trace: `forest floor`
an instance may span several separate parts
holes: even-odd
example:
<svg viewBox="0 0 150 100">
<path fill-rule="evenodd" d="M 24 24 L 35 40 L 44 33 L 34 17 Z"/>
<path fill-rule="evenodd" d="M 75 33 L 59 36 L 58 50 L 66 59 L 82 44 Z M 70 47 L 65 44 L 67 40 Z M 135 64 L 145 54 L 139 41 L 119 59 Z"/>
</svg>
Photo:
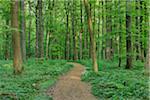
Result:
<svg viewBox="0 0 150 100">
<path fill-rule="evenodd" d="M 60 78 L 56 84 L 52 87 L 48 89 L 47 94 L 53 97 L 54 100 L 97 100 L 95 99 L 97 98 L 92 95 L 90 89 L 91 91 L 91 86 L 89 84 L 85 83 L 82 81 L 81 80 L 81 76 L 84 71 L 84 66 L 83 66 L 80 64 L 76 63 L 72 63 L 74 66 L 71 71 L 61 77 Z"/>
</svg>

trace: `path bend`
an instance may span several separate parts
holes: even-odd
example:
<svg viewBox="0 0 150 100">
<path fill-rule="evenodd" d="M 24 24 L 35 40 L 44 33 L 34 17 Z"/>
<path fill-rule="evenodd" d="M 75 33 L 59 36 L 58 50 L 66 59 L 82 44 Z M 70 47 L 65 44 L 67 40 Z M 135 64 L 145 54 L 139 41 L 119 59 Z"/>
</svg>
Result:
<svg viewBox="0 0 150 100">
<path fill-rule="evenodd" d="M 95 96 L 92 95 L 90 89 L 91 91 L 91 89 L 90 85 L 86 83 L 81 81 L 81 76 L 84 71 L 84 66 L 80 64 L 76 63 L 70 63 L 68 64 L 73 64 L 74 67 L 66 74 L 60 77 L 58 81 L 54 86 L 49 89 L 48 88 L 47 94 L 53 97 L 53 100 L 97 100 Z"/>
</svg>

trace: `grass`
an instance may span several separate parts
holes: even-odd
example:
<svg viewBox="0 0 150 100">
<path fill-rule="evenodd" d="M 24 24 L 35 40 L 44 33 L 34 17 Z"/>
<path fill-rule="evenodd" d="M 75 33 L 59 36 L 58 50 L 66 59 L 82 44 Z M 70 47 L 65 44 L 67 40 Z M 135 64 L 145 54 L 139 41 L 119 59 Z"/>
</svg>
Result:
<svg viewBox="0 0 150 100">
<path fill-rule="evenodd" d="M 13 72 L 12 61 L 0 61 L 0 100 L 11 100 L 15 99 L 24 100 L 47 100 L 52 99 L 46 95 L 45 92 L 47 88 L 54 84 L 60 75 L 68 71 L 71 67 L 71 65 L 65 63 L 67 62 L 63 60 L 55 61 L 57 60 L 46 60 L 37 62 L 37 61 L 30 59 L 32 60 L 28 60 L 24 65 L 24 70 L 22 74 L 20 75 L 13 75 Z"/>
<path fill-rule="evenodd" d="M 144 64 L 138 61 L 139 62 L 134 62 L 134 65 L 132 69 L 130 70 L 129 70 L 124 69 L 125 64 L 120 68 L 116 66 L 118 65 L 117 61 L 99 61 L 98 63 L 99 67 L 99 71 L 98 74 L 95 74 L 92 70 L 92 66 L 91 61 L 90 61 L 84 60 L 86 61 L 81 61 L 79 62 L 85 65 L 87 70 L 86 71 L 82 78 L 83 81 L 91 83 L 92 87 L 92 93 L 96 96 L 97 96 L 99 100 L 149 100 L 149 93 L 148 80 L 148 76 L 145 76 L 144 73 Z"/>
</svg>

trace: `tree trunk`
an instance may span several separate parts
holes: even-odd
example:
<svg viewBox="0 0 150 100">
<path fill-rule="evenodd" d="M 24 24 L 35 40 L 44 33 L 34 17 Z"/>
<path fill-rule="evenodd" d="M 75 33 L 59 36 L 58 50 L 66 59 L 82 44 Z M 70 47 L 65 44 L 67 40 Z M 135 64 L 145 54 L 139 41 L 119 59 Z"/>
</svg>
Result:
<svg viewBox="0 0 150 100">
<path fill-rule="evenodd" d="M 29 26 L 28 39 L 28 54 L 27 52 L 29 58 L 31 55 L 31 49 L 30 51 L 31 47 L 31 27 L 32 23 L 31 16 L 31 3 L 32 2 L 28 1 L 29 7 L 29 14 L 30 18 L 29 22 Z"/>
<path fill-rule="evenodd" d="M 84 0 L 85 9 L 87 14 L 88 20 L 88 27 L 90 35 L 90 42 L 92 50 L 91 48 L 92 61 L 93 63 L 93 68 L 95 72 L 98 72 L 97 57 L 96 54 L 96 45 L 93 32 L 92 25 L 91 13 L 88 5 L 88 1 L 86 0 Z"/>
<path fill-rule="evenodd" d="M 81 27 L 79 37 L 79 43 L 80 47 L 79 45 L 80 49 L 79 55 L 80 61 L 82 58 L 82 50 L 83 52 L 82 47 L 82 37 L 83 29 L 83 25 L 82 12 L 83 12 L 82 9 L 82 0 L 80 0 L 80 15 Z"/>
<path fill-rule="evenodd" d="M 104 12 L 105 9 L 104 6 L 105 0 L 102 0 L 102 38 L 105 32 L 105 18 L 104 14 L 105 10 Z M 102 39 L 102 43 L 101 46 L 102 44 L 101 55 L 101 59 L 102 59 L 106 58 L 104 56 L 105 52 L 104 48 L 105 50 L 104 45 L 104 39 Z"/>
<path fill-rule="evenodd" d="M 26 59 L 26 39 L 25 26 L 25 9 L 24 0 L 19 1 L 21 2 L 21 7 L 20 5 L 21 9 L 21 46 L 22 60 L 25 61 Z"/>
<path fill-rule="evenodd" d="M 76 60 L 78 59 L 77 46 L 76 48 L 77 44 L 77 39 L 76 41 L 77 35 L 76 37 L 77 34 L 75 30 L 75 21 L 76 23 L 75 14 L 75 1 L 73 0 L 72 11 L 72 27 L 73 41 L 73 59 Z"/>
<path fill-rule="evenodd" d="M 118 61 L 119 59 L 118 67 L 121 67 L 122 57 L 122 24 L 121 17 L 119 16 L 119 56 Z M 117 2 L 119 3 L 118 12 L 119 15 L 121 14 L 120 11 L 121 7 L 120 9 L 120 0 Z"/>
<path fill-rule="evenodd" d="M 87 59 L 87 54 L 88 56 L 87 52 L 88 46 L 87 47 L 88 43 L 88 36 L 87 23 L 85 20 L 87 20 L 87 18 L 88 17 L 84 16 L 84 24 L 85 22 L 84 27 L 84 39 L 83 37 L 84 41 L 84 44 L 83 42 L 84 46 L 82 47 L 84 47 L 83 51 L 84 59 Z"/>
<path fill-rule="evenodd" d="M 143 40 L 143 18 L 142 13 L 143 15 L 142 11 L 143 13 L 143 1 L 140 1 L 140 16 L 141 14 L 139 21 L 140 19 L 140 30 L 139 28 L 140 32 L 140 59 L 143 63 L 144 61 L 144 45 L 143 47 L 144 44 L 142 40 Z"/>
<path fill-rule="evenodd" d="M 69 27 L 69 1 L 66 1 L 66 5 L 65 3 L 66 9 L 65 7 L 66 13 L 66 34 L 65 47 L 65 59 L 68 60 L 69 60 L 70 56 L 70 40 Z"/>
<path fill-rule="evenodd" d="M 13 58 L 14 73 L 16 74 L 20 74 L 22 71 L 22 62 L 21 51 L 20 38 L 20 34 L 18 30 L 19 29 L 18 20 L 18 0 L 13 0 L 12 3 L 12 14 L 11 25 L 13 29 L 12 34 L 13 32 L 12 36 L 13 42 L 13 46 L 14 58 L 13 56 L 14 60 Z"/>
<path fill-rule="evenodd" d="M 99 11 L 98 16 L 98 23 L 97 27 L 98 31 L 97 29 L 98 33 L 98 40 L 97 47 L 98 55 L 98 59 L 100 59 L 100 14 L 101 10 L 100 12 L 100 6 L 101 2 L 99 0 L 98 4 L 99 2 L 99 6 L 98 11 Z"/>
<path fill-rule="evenodd" d="M 132 66 L 132 56 L 131 53 L 132 55 L 132 50 L 131 37 L 131 17 L 130 13 L 131 7 L 131 2 L 132 1 L 128 0 L 126 2 L 126 69 L 130 69 Z"/>
<path fill-rule="evenodd" d="M 147 37 L 148 29 L 149 28 L 145 26 L 149 26 L 148 25 L 147 21 L 148 23 L 147 16 L 149 16 L 148 13 L 148 9 L 149 11 L 147 3 L 145 0 L 144 5 L 144 27 L 145 25 L 144 32 L 144 36 Z M 144 58 L 146 58 L 147 52 L 147 44 L 148 43 L 144 42 Z"/>
<path fill-rule="evenodd" d="M 46 59 L 50 58 L 49 57 L 49 43 L 50 39 L 49 41 L 50 37 L 50 34 L 47 30 L 46 42 Z"/>
<path fill-rule="evenodd" d="M 106 45 L 106 53 L 105 51 L 106 55 L 106 59 L 108 60 L 112 59 L 112 51 L 111 53 L 112 49 L 111 51 L 112 47 L 112 39 L 111 35 L 112 29 L 112 16 L 110 15 L 111 11 L 111 9 L 110 5 L 111 1 L 106 1 L 106 14 L 107 12 L 106 21 L 106 30 L 107 34 Z"/>
<path fill-rule="evenodd" d="M 39 47 L 38 46 L 39 42 L 38 44 L 39 40 L 38 42 L 39 34 L 39 18 L 38 9 L 38 5 L 36 5 L 36 9 L 34 10 L 36 10 L 35 14 L 36 18 L 36 40 L 35 51 L 35 55 L 37 59 L 39 56 Z"/>
<path fill-rule="evenodd" d="M 44 39 L 43 41 L 44 37 L 43 24 L 42 9 L 42 0 L 38 0 L 37 2 L 36 13 L 36 57 L 39 58 L 43 58 L 44 56 Z"/>
<path fill-rule="evenodd" d="M 5 39 L 6 37 L 5 42 L 5 51 L 4 56 L 5 54 L 5 60 L 8 60 L 10 56 L 9 51 L 9 32 L 6 32 L 6 36 Z M 9 24 L 9 20 L 7 18 L 6 20 L 6 24 L 8 27 Z M 9 28 L 7 27 L 6 27 L 7 30 Z"/>
<path fill-rule="evenodd" d="M 147 57 L 146 64 L 147 62 L 146 66 L 146 70 L 145 68 L 146 75 L 150 75 L 150 28 L 149 28 L 148 32 L 149 30 L 148 37 L 148 44 L 147 42 L 148 46 L 147 53 Z M 148 26 L 150 27 L 150 14 L 149 12 L 148 20 L 149 24 L 148 22 L 149 25 Z"/>
<path fill-rule="evenodd" d="M 140 1 L 136 0 L 136 10 L 135 8 L 136 12 L 136 18 L 135 16 L 136 20 L 136 39 L 135 44 L 136 56 L 136 60 L 139 60 L 140 57 L 139 56 L 140 53 L 139 48 L 139 34 L 140 36 L 139 31 L 139 23 L 140 25 L 139 20 L 139 2 Z"/>
</svg>

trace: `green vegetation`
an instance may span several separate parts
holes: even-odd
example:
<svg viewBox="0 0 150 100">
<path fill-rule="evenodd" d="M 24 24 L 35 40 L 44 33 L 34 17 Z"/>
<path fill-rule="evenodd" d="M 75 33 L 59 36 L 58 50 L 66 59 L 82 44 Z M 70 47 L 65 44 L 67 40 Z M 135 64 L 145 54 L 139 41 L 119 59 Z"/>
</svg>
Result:
<svg viewBox="0 0 150 100">
<path fill-rule="evenodd" d="M 4 100 L 17 98 L 20 100 L 38 100 L 50 99 L 45 95 L 45 91 L 50 86 L 54 84 L 59 76 L 70 69 L 71 65 L 66 64 L 66 61 L 72 61 L 74 62 L 80 60 L 80 63 L 86 65 L 87 70 L 83 76 L 83 80 L 92 84 L 92 88 L 93 94 L 101 99 L 113 99 L 117 100 L 128 99 L 135 100 L 139 99 L 148 100 L 148 78 L 146 75 L 150 74 L 150 0 L 0 0 L 0 99 Z"/>
<path fill-rule="evenodd" d="M 46 100 L 44 99 L 49 100 L 45 93 L 47 88 L 55 83 L 59 75 L 61 75 L 65 72 L 66 72 L 70 69 L 72 65 L 66 64 L 66 61 L 62 60 L 50 60 L 36 61 L 32 59 L 33 60 L 29 59 L 27 63 L 24 64 L 24 69 L 23 73 L 19 76 L 11 74 L 13 73 L 12 61 L 0 61 L 0 77 L 1 75 L 0 82 L 0 100 L 11 100 L 15 98 L 17 98 L 20 100 Z"/>
<path fill-rule="evenodd" d="M 143 66 L 145 65 L 139 61 L 137 61 L 134 66 L 132 70 L 125 69 L 121 67 L 117 67 L 117 65 L 116 61 L 110 61 L 106 63 L 106 61 L 99 61 L 99 66 L 100 72 L 99 70 L 98 74 L 94 73 L 91 69 L 92 64 L 91 61 L 89 61 L 85 60 L 80 62 L 85 65 L 87 69 L 87 70 L 85 73 L 82 77 L 83 80 L 87 82 L 90 82 L 92 86 L 92 90 L 93 94 L 99 98 L 101 100 L 111 99 L 116 100 L 150 100 L 148 99 L 149 93 L 148 81 L 148 77 L 144 75 L 144 70 Z"/>
</svg>

